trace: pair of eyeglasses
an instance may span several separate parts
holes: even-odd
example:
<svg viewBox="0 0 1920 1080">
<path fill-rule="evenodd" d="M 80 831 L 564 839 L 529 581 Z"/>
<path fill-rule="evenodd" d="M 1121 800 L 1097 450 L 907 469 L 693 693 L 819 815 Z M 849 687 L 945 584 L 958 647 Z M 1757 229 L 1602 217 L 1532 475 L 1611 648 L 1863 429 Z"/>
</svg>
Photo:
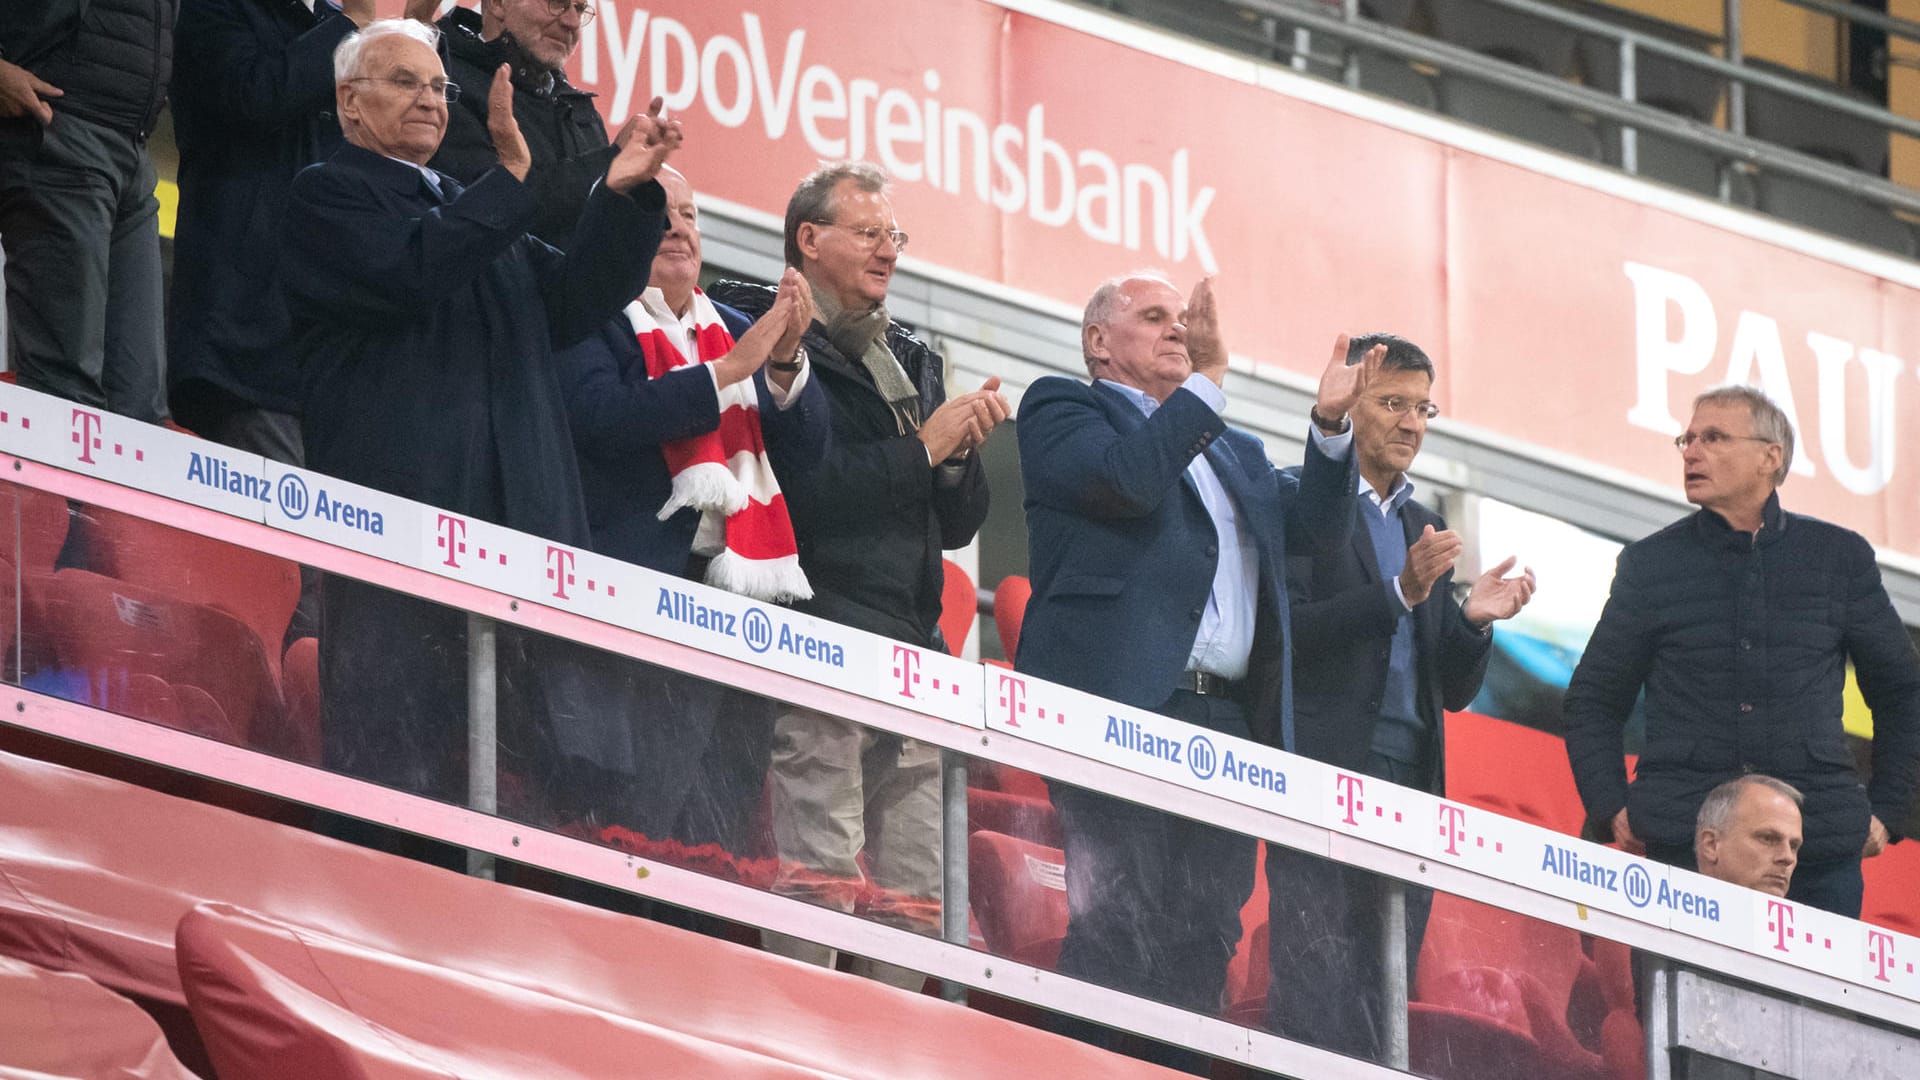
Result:
<svg viewBox="0 0 1920 1080">
<path fill-rule="evenodd" d="M 1709 449 L 1720 447 L 1728 442 L 1743 440 L 1771 443 L 1774 441 L 1764 437 L 1748 435 L 1732 435 L 1713 428 L 1697 434 L 1690 432 L 1681 434 L 1673 440 L 1676 448 L 1684 453 L 1696 440 Z"/>
<path fill-rule="evenodd" d="M 443 78 L 424 82 L 411 74 L 390 77 L 372 76 L 357 77 L 348 81 L 357 82 L 370 81 L 388 84 L 404 95 L 417 98 L 425 91 L 431 91 L 433 95 L 449 103 L 457 102 L 462 91 L 459 85 Z"/>
<path fill-rule="evenodd" d="M 1432 420 L 1440 414 L 1440 407 L 1434 402 L 1430 400 L 1417 401 L 1397 396 L 1375 398 L 1376 402 L 1390 413 L 1396 415 L 1402 414 L 1411 409 L 1426 420 Z"/>
<path fill-rule="evenodd" d="M 578 17 L 579 22 L 582 26 L 592 21 L 596 13 L 594 6 L 581 0 L 547 0 L 546 5 L 552 17 L 557 18 L 563 16 L 570 8 Z"/>
<path fill-rule="evenodd" d="M 909 234 L 896 228 L 891 228 L 874 225 L 863 227 L 857 227 L 831 222 L 817 221 L 813 224 L 827 227 L 844 229 L 859 238 L 860 242 L 870 249 L 878 247 L 882 239 L 890 240 L 897 251 L 904 251 L 910 240 Z"/>
</svg>

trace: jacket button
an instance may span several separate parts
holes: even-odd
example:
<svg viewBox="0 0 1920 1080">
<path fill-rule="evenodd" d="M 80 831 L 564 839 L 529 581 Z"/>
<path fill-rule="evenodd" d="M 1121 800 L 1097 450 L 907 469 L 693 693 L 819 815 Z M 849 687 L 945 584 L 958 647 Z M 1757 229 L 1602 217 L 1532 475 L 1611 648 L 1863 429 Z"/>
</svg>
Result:
<svg viewBox="0 0 1920 1080">
<path fill-rule="evenodd" d="M 1190 610 L 1190 618 L 1195 621 L 1200 621 L 1203 612 L 1201 608 L 1197 607 Z"/>
<path fill-rule="evenodd" d="M 1750 713 L 1754 710 L 1750 703 L 1742 703 L 1739 707 L 1740 712 L 1745 713 Z"/>
<path fill-rule="evenodd" d="M 1752 646 L 1751 640 L 1747 638 L 1742 638 L 1739 643 L 1741 650 L 1750 650 Z"/>
<path fill-rule="evenodd" d="M 1209 544 L 1204 551 L 1207 558 L 1215 558 L 1219 554 L 1217 545 Z"/>
</svg>

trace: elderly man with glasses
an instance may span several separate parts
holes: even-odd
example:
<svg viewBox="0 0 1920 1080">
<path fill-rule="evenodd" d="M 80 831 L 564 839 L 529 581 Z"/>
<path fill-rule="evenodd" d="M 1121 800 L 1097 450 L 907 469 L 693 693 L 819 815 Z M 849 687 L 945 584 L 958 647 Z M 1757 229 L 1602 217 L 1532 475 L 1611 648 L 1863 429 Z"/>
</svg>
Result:
<svg viewBox="0 0 1920 1080">
<path fill-rule="evenodd" d="M 1380 373 L 1351 411 L 1358 477 L 1351 542 L 1331 550 L 1288 557 L 1287 578 L 1294 634 L 1296 752 L 1350 772 L 1436 793 L 1444 792 L 1444 711 L 1464 709 L 1480 689 L 1491 651 L 1492 623 L 1518 614 L 1536 584 L 1530 570 L 1508 577 L 1517 560 L 1510 558 L 1477 577 L 1463 602 L 1455 597 L 1452 577 L 1464 544 L 1437 513 L 1413 499 L 1415 487 L 1408 475 L 1439 407 L 1432 400 L 1435 366 L 1419 346 L 1395 335 L 1371 334 L 1351 339 L 1350 355 L 1356 360 L 1375 346 L 1385 349 Z M 1350 1055 L 1377 1060 L 1384 1049 L 1386 1004 L 1381 997 L 1381 878 L 1277 845 L 1269 845 L 1271 983 L 1267 1019 L 1274 1031 Z M 1431 893 L 1417 888 L 1407 902 L 1409 967 L 1418 955 Z"/>
<path fill-rule="evenodd" d="M 538 208 L 526 185 L 530 153 L 516 130 L 506 69 L 472 91 L 492 95 L 491 120 L 498 163 L 468 186 L 427 167 L 447 126 L 448 104 L 460 91 L 444 75 L 431 26 L 401 18 L 376 22 L 344 41 L 335 54 L 336 108 L 348 146 L 299 175 L 292 186 L 281 267 L 293 325 L 288 349 L 307 377 L 303 429 L 309 466 L 324 474 L 583 548 L 590 534 L 552 351 L 589 336 L 645 288 L 665 223 L 665 193 L 654 177 L 680 139 L 678 128 L 646 118 L 628 146 L 610 162 L 581 213 L 582 240 L 564 254 L 526 234 Z M 326 765 L 421 794 L 460 800 L 464 790 L 464 615 L 341 577 L 328 577 L 322 587 L 321 671 Z M 456 566 L 465 545 L 449 540 L 446 558 Z"/>
<path fill-rule="evenodd" d="M 1711 789 L 1755 771 L 1779 778 L 1802 791 L 1805 841 L 1787 898 L 1857 918 L 1863 894 L 1861 862 L 1899 838 L 1908 814 L 1920 749 L 1920 658 L 1883 585 L 1871 544 L 1852 530 L 1782 509 L 1777 489 L 1791 467 L 1796 437 L 1786 414 L 1763 393 L 1747 386 L 1726 386 L 1699 395 L 1688 428 L 1678 437 L 1686 498 L 1700 510 L 1621 551 L 1608 601 L 1567 690 L 1564 709 L 1568 754 L 1587 810 L 1589 832 L 1663 862 L 1693 868 L 1695 816 Z M 1874 722 L 1871 783 L 1862 787 L 1841 720 L 1849 661 Z M 1623 765 L 1623 725 L 1645 690 L 1645 745 L 1632 783 Z"/>
<path fill-rule="evenodd" d="M 481 89 L 504 63 L 511 71 L 513 113 L 532 156 L 526 182 L 539 208 L 529 232 L 552 245 L 565 249 L 589 191 L 618 151 L 632 139 L 641 117 L 629 118 L 611 144 L 591 94 L 570 85 L 563 70 L 596 12 L 593 0 L 486 0 L 483 15 L 457 6 L 439 21 L 448 76 L 457 83 Z M 468 184 L 494 166 L 497 152 L 489 130 L 490 96 L 477 92 L 456 103 L 450 112 L 446 135 L 430 166 Z M 408 11 L 433 10 L 433 0 L 414 0 Z"/>
</svg>

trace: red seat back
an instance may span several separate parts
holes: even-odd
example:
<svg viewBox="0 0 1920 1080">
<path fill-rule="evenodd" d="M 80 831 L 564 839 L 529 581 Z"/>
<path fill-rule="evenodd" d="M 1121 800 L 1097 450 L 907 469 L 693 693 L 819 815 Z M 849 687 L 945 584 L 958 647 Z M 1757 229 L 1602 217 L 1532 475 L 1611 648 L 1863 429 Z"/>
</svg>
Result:
<svg viewBox="0 0 1920 1080">
<path fill-rule="evenodd" d="M 1862 862 L 1865 890 L 1861 918 L 1866 922 L 1911 935 L 1920 936 L 1920 843 L 1908 841 L 1888 846 L 1880 855 Z"/>
<path fill-rule="evenodd" d="M 1068 912 L 1063 854 L 1059 849 L 996 833 L 974 832 L 969 841 L 969 867 L 972 902 L 989 950 L 1018 962 L 1051 969 L 1056 963 L 1067 924 Z"/>
<path fill-rule="evenodd" d="M 1063 843 L 1057 812 L 1049 799 L 1028 794 L 968 788 L 969 825 L 969 834 L 983 831 L 1011 836 L 1052 848 L 1060 848 Z"/>
<path fill-rule="evenodd" d="M 321 765 L 320 701 L 317 638 L 304 637 L 296 640 L 287 650 L 282 665 L 283 724 L 278 734 L 262 733 L 258 743 L 261 748 L 310 765 Z"/>
<path fill-rule="evenodd" d="M 277 679 L 282 642 L 300 593 L 299 565 L 287 560 L 97 506 L 88 510 L 88 568 L 121 580 L 226 611 L 248 625 L 265 649 L 270 667 Z"/>
<path fill-rule="evenodd" d="M 1562 738 L 1545 732 L 1470 712 L 1446 714 L 1446 796 L 1453 800 L 1497 812 L 1569 835 L 1579 835 L 1585 816 Z"/>
<path fill-rule="evenodd" d="M 30 574 L 50 573 L 65 543 L 70 525 L 70 512 L 66 497 L 0 480 L 0 556 L 16 567 Z"/>
<path fill-rule="evenodd" d="M 195 1080 L 194 1075 L 176 1059 L 158 1025 L 134 1003 L 82 975 L 57 972 L 0 955 L 0 1065 L 7 1076 L 62 1077 L 140 1077 L 149 1080 Z"/>
</svg>

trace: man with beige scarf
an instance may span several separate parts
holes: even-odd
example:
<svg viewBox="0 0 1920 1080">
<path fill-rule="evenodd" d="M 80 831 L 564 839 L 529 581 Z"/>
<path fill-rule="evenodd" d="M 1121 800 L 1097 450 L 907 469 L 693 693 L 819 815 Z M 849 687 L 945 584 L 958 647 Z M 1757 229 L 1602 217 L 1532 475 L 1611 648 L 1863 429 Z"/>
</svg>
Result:
<svg viewBox="0 0 1920 1080">
<path fill-rule="evenodd" d="M 808 280 L 818 313 L 803 342 L 829 403 L 834 445 L 820 461 L 790 477 L 776 462 L 814 598 L 798 606 L 809 613 L 922 647 L 940 650 L 941 552 L 968 544 L 988 514 L 987 484 L 976 449 L 1010 412 L 994 378 L 972 393 L 947 399 L 940 356 L 888 315 L 885 302 L 896 261 L 908 238 L 894 219 L 885 174 L 868 163 L 826 165 L 802 181 L 786 208 L 785 260 Z M 941 899 L 939 749 L 812 711 L 792 708 L 776 720 L 771 772 L 773 830 L 781 865 L 775 890 L 849 912 L 867 885 L 856 859 L 865 847 L 874 895 L 866 911 L 880 921 L 930 935 L 938 931 Z M 723 282 L 710 290 L 714 300 L 757 318 L 774 306 L 773 288 Z M 769 934 L 768 947 L 790 956 L 831 965 L 832 949 Z M 887 965 L 862 961 L 858 969 L 895 985 L 918 990 L 924 977 Z"/>
</svg>

